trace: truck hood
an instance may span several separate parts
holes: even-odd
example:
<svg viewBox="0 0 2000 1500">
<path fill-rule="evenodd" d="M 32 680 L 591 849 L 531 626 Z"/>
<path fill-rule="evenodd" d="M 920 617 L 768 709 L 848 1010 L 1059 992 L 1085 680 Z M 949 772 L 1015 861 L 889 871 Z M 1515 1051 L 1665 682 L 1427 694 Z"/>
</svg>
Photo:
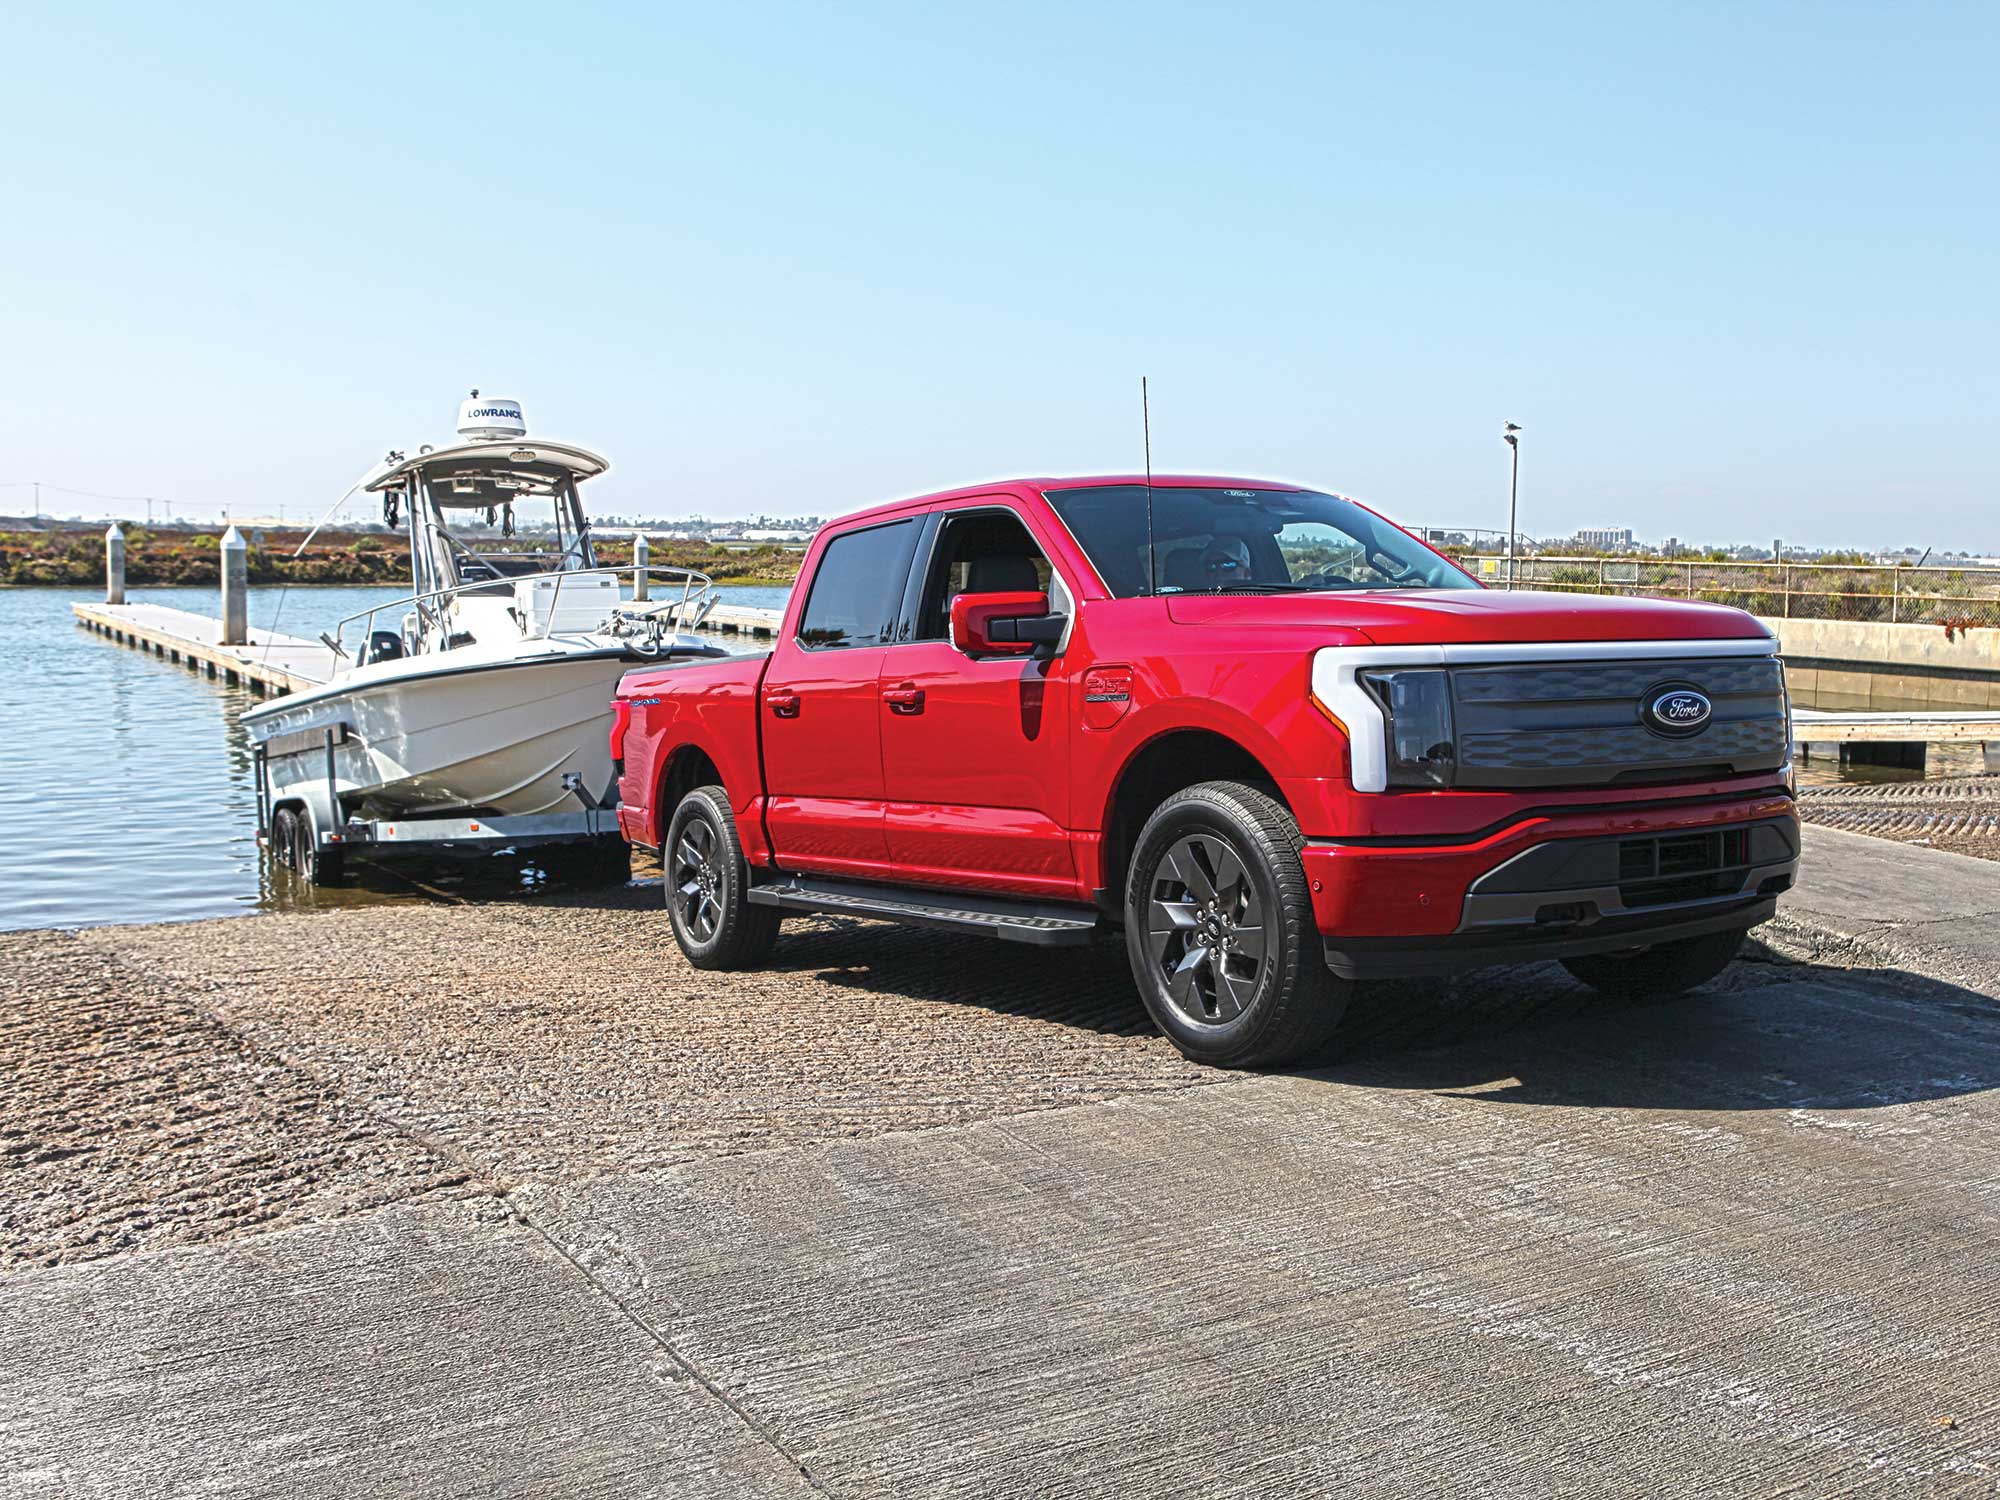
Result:
<svg viewBox="0 0 2000 1500">
<path fill-rule="evenodd" d="M 1176 624 L 1244 627 L 1313 628 L 1358 633 L 1381 645 L 1731 639 L 1766 637 L 1770 632 L 1752 616 L 1734 608 L 1692 602 L 1578 593 L 1483 589 L 1448 589 L 1257 595 L 1170 595 L 1167 614 Z"/>
</svg>

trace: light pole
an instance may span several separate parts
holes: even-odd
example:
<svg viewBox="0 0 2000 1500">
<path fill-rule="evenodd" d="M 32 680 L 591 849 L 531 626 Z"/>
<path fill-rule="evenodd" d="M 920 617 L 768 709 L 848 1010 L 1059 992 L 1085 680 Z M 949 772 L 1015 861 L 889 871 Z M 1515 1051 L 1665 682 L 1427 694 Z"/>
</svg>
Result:
<svg viewBox="0 0 2000 1500">
<path fill-rule="evenodd" d="M 1507 544 L 1507 586 L 1510 591 L 1514 586 L 1516 574 L 1516 544 L 1518 501 L 1518 435 L 1523 429 L 1517 424 L 1510 421 L 1504 423 L 1503 438 L 1511 451 L 1510 504 Z"/>
</svg>

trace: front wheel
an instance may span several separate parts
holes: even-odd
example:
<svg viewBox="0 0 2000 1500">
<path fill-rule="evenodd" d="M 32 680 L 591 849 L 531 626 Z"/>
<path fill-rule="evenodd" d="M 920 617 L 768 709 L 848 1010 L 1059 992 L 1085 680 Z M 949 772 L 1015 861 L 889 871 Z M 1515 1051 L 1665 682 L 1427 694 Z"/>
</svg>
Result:
<svg viewBox="0 0 2000 1500">
<path fill-rule="evenodd" d="M 1658 944 L 1647 948 L 1582 956 L 1561 961 L 1573 977 L 1606 995 L 1631 998 L 1666 998 L 1688 992 L 1718 977 L 1739 952 L 1749 929 L 1733 930 Z"/>
<path fill-rule="evenodd" d="M 778 936 L 781 914 L 776 908 L 752 905 L 747 898 L 750 877 L 725 789 L 711 784 L 691 790 L 673 812 L 662 854 L 666 902 L 675 939 L 690 963 L 697 968 L 725 970 L 752 967 L 767 958 Z"/>
<path fill-rule="evenodd" d="M 1183 1055 L 1194 1061 L 1230 1069 L 1273 1066 L 1300 1060 L 1322 1047 L 1346 1008 L 1351 986 L 1324 967 L 1301 855 L 1303 840 L 1289 812 L 1266 793 L 1238 782 L 1209 782 L 1178 792 L 1155 811 L 1138 838 L 1127 884 L 1125 909 L 1127 953 L 1147 1012 Z"/>
</svg>

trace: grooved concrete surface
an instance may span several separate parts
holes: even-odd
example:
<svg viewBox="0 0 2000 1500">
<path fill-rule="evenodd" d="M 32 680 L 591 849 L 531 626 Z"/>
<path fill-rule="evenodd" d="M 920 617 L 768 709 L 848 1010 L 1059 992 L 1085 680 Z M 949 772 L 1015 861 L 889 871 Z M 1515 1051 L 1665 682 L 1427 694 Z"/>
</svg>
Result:
<svg viewBox="0 0 2000 1500">
<path fill-rule="evenodd" d="M 1809 823 L 1990 859 L 2000 859 L 2000 774 L 1983 774 L 1867 784 L 1809 785 L 1800 787 L 1799 811 Z"/>
<path fill-rule="evenodd" d="M 351 1122 L 363 1182 L 398 1177 L 409 1200 L 376 1208 L 268 1173 L 262 1188 L 290 1217 L 186 1220 L 177 1247 L 31 1266 L 0 1276 L 0 1493 L 41 1496 L 185 1494 L 990 1495 L 1992 1495 L 2000 1488 L 2000 1017 L 1988 947 L 2000 880 L 1993 864 L 1809 830 L 1807 885 L 1773 938 L 1798 961 L 1745 961 L 1700 996 L 1656 1007 L 1599 1003 L 1551 969 L 1376 992 L 1356 1010 L 1348 1059 L 1318 1072 L 1245 1078 L 1192 1073 L 1143 1029 L 1101 955 L 1073 961 L 853 924 L 801 929 L 763 980 L 689 975 L 646 910 L 555 905 L 333 915 L 16 940 L 7 1012 L 69 1009 L 108 988 L 140 1015 L 195 1015 L 217 1052 L 290 1077 L 214 1120 L 265 1119 L 270 1161 L 313 1160 L 330 1120 Z M 41 1163 L 35 1182 L 62 1195 L 94 1171 L 104 1194 L 146 1201 L 155 1181 L 110 1126 L 106 1152 Z M 206 1077 L 194 1047 L 158 1075 Z M 68 984 L 45 965 L 66 951 L 82 965 Z"/>
</svg>

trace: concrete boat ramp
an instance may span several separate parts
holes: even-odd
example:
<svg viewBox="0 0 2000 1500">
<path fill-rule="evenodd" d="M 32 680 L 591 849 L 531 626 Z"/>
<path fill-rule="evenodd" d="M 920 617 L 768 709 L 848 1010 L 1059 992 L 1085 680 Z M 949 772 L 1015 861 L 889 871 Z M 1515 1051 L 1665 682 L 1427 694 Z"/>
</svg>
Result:
<svg viewBox="0 0 2000 1500">
<path fill-rule="evenodd" d="M 1654 1006 L 1596 1000 L 1552 967 L 1370 992 L 1351 1015 L 1342 1059 L 1295 1075 L 1221 1075 L 1190 1068 L 1146 1030 L 1114 946 L 1047 959 L 975 939 L 825 919 L 789 925 L 770 973 L 716 976 L 687 969 L 664 934 L 654 887 L 541 903 L 353 909 L 192 925 L 1 936 L 0 1492 L 10 1495 L 1369 1496 L 1993 1495 L 2000 1468 L 2000 865 L 1809 827 L 1805 876 L 1761 950 L 1696 997 Z"/>
</svg>

